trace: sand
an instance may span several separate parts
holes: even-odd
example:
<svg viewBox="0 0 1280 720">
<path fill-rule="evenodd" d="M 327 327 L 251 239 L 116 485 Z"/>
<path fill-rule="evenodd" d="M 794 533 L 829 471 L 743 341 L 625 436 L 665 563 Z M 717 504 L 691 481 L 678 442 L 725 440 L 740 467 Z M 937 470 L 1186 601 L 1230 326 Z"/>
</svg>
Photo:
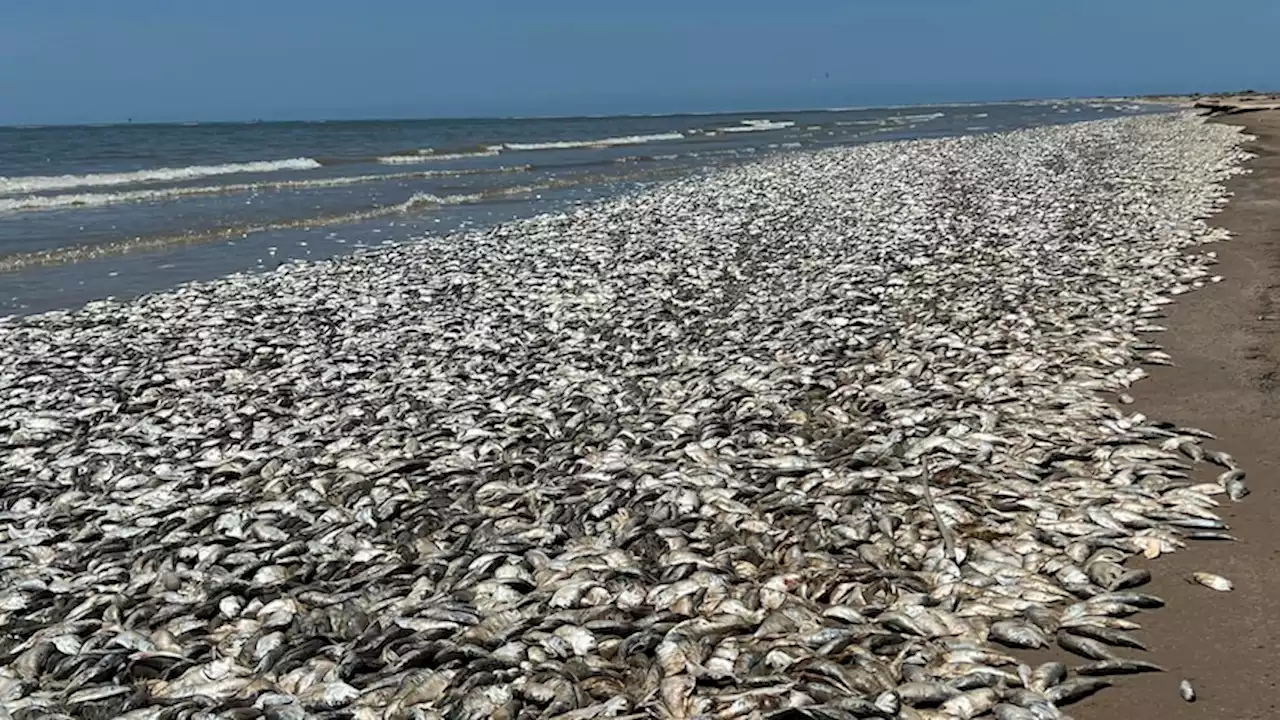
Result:
<svg viewBox="0 0 1280 720">
<path fill-rule="evenodd" d="M 1236 233 L 1232 241 L 1215 246 L 1222 262 L 1216 268 L 1226 281 L 1178 299 L 1164 324 L 1171 329 L 1159 338 L 1177 366 L 1151 369 L 1151 378 L 1134 386 L 1135 408 L 1155 418 L 1201 427 L 1218 435 L 1220 441 L 1207 446 L 1233 453 L 1245 466 L 1253 492 L 1242 504 L 1225 503 L 1223 516 L 1241 543 L 1196 543 L 1184 551 L 1154 560 L 1155 580 L 1146 589 L 1168 600 L 1167 608 L 1140 615 L 1151 652 L 1134 654 L 1164 665 L 1170 672 L 1118 679 L 1118 686 L 1066 709 L 1077 720 L 1120 718 L 1140 720 L 1280 718 L 1280 347 L 1280 110 L 1224 117 L 1221 122 L 1244 126 L 1260 139 L 1247 148 L 1260 156 L 1248 164 L 1254 170 L 1227 183 L 1236 196 L 1213 222 Z M 1186 576 L 1198 569 L 1218 573 L 1237 583 L 1234 592 L 1220 593 L 1186 582 Z M 1190 678 L 1199 696 L 1193 705 L 1181 700 L 1176 689 L 1181 679 Z"/>
</svg>

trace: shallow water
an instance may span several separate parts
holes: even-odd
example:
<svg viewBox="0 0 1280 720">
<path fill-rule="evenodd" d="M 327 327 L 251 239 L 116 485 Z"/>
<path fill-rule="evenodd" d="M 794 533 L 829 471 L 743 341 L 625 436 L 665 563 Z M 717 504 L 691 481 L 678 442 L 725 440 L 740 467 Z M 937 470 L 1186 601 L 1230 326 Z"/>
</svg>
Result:
<svg viewBox="0 0 1280 720">
<path fill-rule="evenodd" d="M 436 120 L 0 128 L 0 315 L 72 306 L 105 296 L 129 297 L 189 281 L 273 267 L 288 260 L 321 258 L 537 213 L 773 153 L 877 141 L 994 131 L 1165 110 L 1159 106 L 1092 102 L 1039 102 L 1031 103 L 683 116 L 533 119 Z"/>
</svg>

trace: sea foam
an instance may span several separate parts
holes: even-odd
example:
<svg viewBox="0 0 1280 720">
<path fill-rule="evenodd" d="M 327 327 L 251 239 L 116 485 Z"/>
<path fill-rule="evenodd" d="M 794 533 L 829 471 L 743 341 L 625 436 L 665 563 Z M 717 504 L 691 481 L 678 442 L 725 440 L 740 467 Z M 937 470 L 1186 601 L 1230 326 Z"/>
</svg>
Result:
<svg viewBox="0 0 1280 720">
<path fill-rule="evenodd" d="M 0 197 L 0 214 L 27 211 L 48 211 L 66 209 L 90 208 L 132 203 L 160 202 L 191 197 L 279 191 L 284 190 L 305 190 L 331 188 L 390 181 L 480 174 L 516 172 L 527 170 L 529 166 L 512 166 L 496 169 L 447 170 L 388 173 L 302 180 L 285 180 L 221 185 L 177 187 L 131 190 L 117 192 L 75 193 L 48 195 L 29 195 L 5 198 Z"/>
<path fill-rule="evenodd" d="M 464 152 L 453 152 L 437 153 L 430 150 L 420 151 L 416 154 L 410 153 L 377 157 L 377 163 L 394 165 L 407 164 L 417 164 L 430 162 L 476 158 L 497 156 L 500 152 L 500 147 L 491 147 L 483 150 Z"/>
<path fill-rule="evenodd" d="M 716 128 L 716 132 L 733 133 L 759 132 L 779 130 L 794 127 L 796 123 L 791 121 L 749 120 L 745 120 L 738 126 Z"/>
<path fill-rule="evenodd" d="M 6 195 L 87 187 L 127 185 L 177 181 L 232 174 L 306 170 L 322 167 L 319 162 L 310 158 L 293 158 L 293 159 L 172 168 L 156 168 L 120 173 L 100 173 L 77 175 L 0 177 L 0 195 Z"/>
<path fill-rule="evenodd" d="M 656 134 L 613 137 L 583 140 L 557 141 L 534 143 L 504 143 L 502 147 L 510 151 L 532 151 L 566 149 L 596 148 L 644 144 L 653 142 L 674 141 L 685 139 L 685 134 L 673 132 Z"/>
</svg>

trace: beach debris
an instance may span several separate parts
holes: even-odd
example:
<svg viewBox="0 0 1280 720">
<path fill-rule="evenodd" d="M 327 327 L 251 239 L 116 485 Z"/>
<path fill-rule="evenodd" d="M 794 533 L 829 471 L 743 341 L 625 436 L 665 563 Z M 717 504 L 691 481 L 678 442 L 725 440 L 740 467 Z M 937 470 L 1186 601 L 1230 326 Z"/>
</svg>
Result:
<svg viewBox="0 0 1280 720">
<path fill-rule="evenodd" d="M 1187 702 L 1194 702 L 1196 699 L 1196 692 L 1191 682 L 1187 679 L 1184 679 L 1179 682 L 1178 688 L 1179 694 L 1182 699 Z"/>
</svg>

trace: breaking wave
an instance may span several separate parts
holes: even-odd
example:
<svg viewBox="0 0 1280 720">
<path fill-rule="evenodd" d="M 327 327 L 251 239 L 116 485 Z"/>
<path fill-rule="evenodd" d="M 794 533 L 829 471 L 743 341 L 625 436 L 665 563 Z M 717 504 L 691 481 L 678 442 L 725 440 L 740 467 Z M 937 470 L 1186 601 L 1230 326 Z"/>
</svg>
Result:
<svg viewBox="0 0 1280 720">
<path fill-rule="evenodd" d="M 405 202 L 387 209 L 378 211 L 377 215 L 389 214 L 393 212 L 407 212 L 417 208 L 425 207 L 455 205 L 479 202 L 485 199 L 486 195 L 481 193 L 440 196 L 428 193 L 416 193 Z"/>
<path fill-rule="evenodd" d="M 318 227 L 359 222 L 433 207 L 477 202 L 485 199 L 485 195 L 458 195 L 441 197 L 428 194 L 416 194 L 405 202 L 375 207 L 362 211 L 256 224 L 241 224 L 182 234 L 132 238 L 102 243 L 69 246 L 33 252 L 0 256 L 0 272 L 11 272 L 35 266 L 48 266 L 187 245 L 192 245 L 241 237 L 264 232 Z"/>
<path fill-rule="evenodd" d="M 911 122 L 917 122 L 928 121 L 940 118 L 945 117 L 945 113 L 941 112 L 933 112 L 935 113 L 917 114 L 893 116 L 886 118 L 887 121 L 900 123 Z"/>
<path fill-rule="evenodd" d="M 469 148 L 462 150 L 447 150 L 425 149 L 376 157 L 376 162 L 384 164 L 415 164 L 446 160 L 455 160 L 495 156 L 505 152 L 525 152 L 551 150 L 586 149 L 646 144 L 652 142 L 675 141 L 685 139 L 685 134 L 678 132 L 656 134 L 623 136 L 581 140 L 567 140 L 536 142 L 506 142 Z"/>
<path fill-rule="evenodd" d="M 740 125 L 734 126 L 717 128 L 715 131 L 725 133 L 738 133 L 771 131 L 785 129 L 794 127 L 796 123 L 791 121 L 749 120 L 743 120 Z"/>
<path fill-rule="evenodd" d="M 683 133 L 673 132 L 667 133 L 613 137 L 587 140 L 555 141 L 535 143 L 504 143 L 501 148 L 511 151 L 532 151 L 566 149 L 595 148 L 635 145 L 657 142 L 682 140 L 686 137 Z"/>
<path fill-rule="evenodd" d="M 187 233 L 129 238 L 108 242 L 67 246 L 31 252 L 0 255 L 0 273 L 13 272 L 31 267 L 59 265 L 180 246 L 227 240 L 264 232 L 346 224 L 429 210 L 434 207 L 458 205 L 519 197 L 547 190 L 593 184 L 606 179 L 615 182 L 645 178 L 652 180 L 658 178 L 650 172 L 639 176 L 615 175 L 607 177 L 577 177 L 487 190 L 479 193 L 440 196 L 419 192 L 403 202 L 376 206 L 350 213 L 321 215 L 312 217 L 253 224 L 240 224 Z"/>
<path fill-rule="evenodd" d="M 417 164 L 429 162 L 465 159 L 497 156 L 500 152 L 500 147 L 490 147 L 482 150 L 455 152 L 442 152 L 438 153 L 430 150 L 424 150 L 413 153 L 398 154 L 376 157 L 377 162 L 383 164 Z"/>
<path fill-rule="evenodd" d="M 119 204 L 156 202 L 191 197 L 297 189 L 322 189 L 396 180 L 448 177 L 486 173 L 520 172 L 528 170 L 529 166 L 523 165 L 490 170 L 448 170 L 374 174 L 309 180 L 275 181 L 207 186 L 163 188 L 116 192 L 62 194 L 58 195 L 34 195 L 0 199 L 0 214 L 29 211 L 45 211 L 74 208 L 93 208 Z"/>
<path fill-rule="evenodd" d="M 7 195 L 88 187 L 114 186 L 176 181 L 223 175 L 307 170 L 322 167 L 319 162 L 310 158 L 295 158 L 293 159 L 172 168 L 158 168 L 118 173 L 99 173 L 80 175 L 0 177 L 0 195 Z"/>
</svg>

